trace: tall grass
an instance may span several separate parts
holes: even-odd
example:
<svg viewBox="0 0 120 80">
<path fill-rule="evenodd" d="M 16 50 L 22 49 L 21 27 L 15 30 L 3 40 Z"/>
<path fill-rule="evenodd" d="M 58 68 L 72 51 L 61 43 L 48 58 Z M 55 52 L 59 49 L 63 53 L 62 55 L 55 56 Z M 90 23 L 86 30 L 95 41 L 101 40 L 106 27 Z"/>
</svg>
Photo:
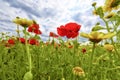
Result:
<svg viewBox="0 0 120 80">
<path fill-rule="evenodd" d="M 110 52 L 106 50 L 101 46 L 97 46 L 95 49 L 93 63 L 92 62 L 92 67 L 91 74 L 87 74 L 89 73 L 89 64 L 88 66 L 91 56 L 90 58 L 91 52 L 91 46 L 80 46 L 75 52 L 75 48 L 69 48 L 62 45 L 58 47 L 54 47 L 54 45 L 45 45 L 45 44 L 41 42 L 40 46 L 30 45 L 29 44 L 31 54 L 32 56 L 32 68 L 33 80 L 60 80 L 63 78 L 66 80 L 119 80 L 120 74 L 120 64 L 118 60 L 119 59 L 115 57 L 115 52 Z M 27 56 L 24 44 L 18 43 L 11 48 L 7 48 L 1 45 L 0 48 L 1 53 L 0 54 L 0 80 L 23 80 L 24 74 L 28 71 L 29 67 Z M 78 76 L 73 74 L 72 69 L 77 66 L 81 67 L 84 71 L 85 72 L 85 76 Z M 87 52 L 83 54 L 81 50 L 83 49 L 81 48 L 86 48 Z M 87 76 L 91 75 L 90 76 L 90 77 Z"/>
</svg>

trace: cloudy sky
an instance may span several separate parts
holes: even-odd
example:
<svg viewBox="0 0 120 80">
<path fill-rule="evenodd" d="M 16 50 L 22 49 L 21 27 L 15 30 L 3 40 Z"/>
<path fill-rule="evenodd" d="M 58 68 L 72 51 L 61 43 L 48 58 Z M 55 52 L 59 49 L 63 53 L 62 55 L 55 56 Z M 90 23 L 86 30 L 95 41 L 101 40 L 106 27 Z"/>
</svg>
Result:
<svg viewBox="0 0 120 80">
<path fill-rule="evenodd" d="M 11 35 L 13 35 L 17 32 L 15 32 L 16 28 L 16 24 L 12 23 L 12 20 L 17 16 L 24 18 L 31 19 L 33 19 L 37 21 L 40 25 L 40 30 L 41 30 L 43 34 L 42 33 L 41 37 L 43 40 L 47 40 L 50 31 L 56 33 L 56 28 L 69 22 L 77 22 L 77 23 L 82 25 L 80 32 L 90 32 L 91 28 L 91 27 L 95 25 L 98 20 L 99 22 L 99 17 L 93 15 L 92 13 L 93 7 L 90 5 L 94 2 L 96 2 L 98 3 L 97 6 L 103 5 L 104 1 L 105 0 L 0 0 L 0 32 L 11 32 Z"/>
</svg>

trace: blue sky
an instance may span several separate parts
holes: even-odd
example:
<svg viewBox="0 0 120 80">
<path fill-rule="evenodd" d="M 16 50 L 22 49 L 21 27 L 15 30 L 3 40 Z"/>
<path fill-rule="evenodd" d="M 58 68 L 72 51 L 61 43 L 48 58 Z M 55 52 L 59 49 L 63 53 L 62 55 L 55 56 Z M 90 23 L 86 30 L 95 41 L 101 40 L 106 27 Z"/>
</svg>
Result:
<svg viewBox="0 0 120 80">
<path fill-rule="evenodd" d="M 31 19 L 32 19 L 36 20 L 39 25 L 40 23 L 40 30 L 41 30 L 43 34 L 42 33 L 41 37 L 43 40 L 47 40 L 48 38 L 49 32 L 51 31 L 56 33 L 56 28 L 69 22 L 76 22 L 82 25 L 80 32 L 90 32 L 91 28 L 95 25 L 98 20 L 99 22 L 99 17 L 93 15 L 92 12 L 93 9 L 91 5 L 93 2 L 97 2 L 98 3 L 97 6 L 103 5 L 104 1 L 105 0 L 0 0 L 0 8 L 1 6 L 0 13 L 0 32 L 11 32 L 11 35 L 15 35 L 16 34 L 15 29 L 16 31 L 16 25 L 11 21 L 17 16 L 24 18 Z"/>
</svg>

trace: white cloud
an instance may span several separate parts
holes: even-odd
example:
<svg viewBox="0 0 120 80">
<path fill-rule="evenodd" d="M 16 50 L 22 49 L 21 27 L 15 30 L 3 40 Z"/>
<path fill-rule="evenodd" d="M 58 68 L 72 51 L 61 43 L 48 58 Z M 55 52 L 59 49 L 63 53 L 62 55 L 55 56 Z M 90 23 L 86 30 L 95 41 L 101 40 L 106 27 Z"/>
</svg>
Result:
<svg viewBox="0 0 120 80">
<path fill-rule="evenodd" d="M 67 23 L 68 22 L 74 21 L 82 25 L 81 30 L 79 31 L 85 32 L 89 32 L 91 28 L 96 22 L 98 18 L 94 17 L 92 14 L 92 8 L 91 4 L 95 1 L 99 3 L 96 5 L 102 5 L 104 0 L 17 0 L 13 1 L 7 0 L 1 0 L 0 3 L 0 7 L 3 7 L 0 10 L 0 31 L 5 31 L 5 30 L 9 31 L 13 31 L 16 28 L 14 23 L 10 22 L 17 16 L 19 16 L 24 18 L 33 19 L 37 21 L 40 25 L 40 28 L 43 33 L 43 37 L 45 41 L 46 36 L 48 36 L 50 31 L 55 32 L 56 32 L 56 28 Z"/>
</svg>

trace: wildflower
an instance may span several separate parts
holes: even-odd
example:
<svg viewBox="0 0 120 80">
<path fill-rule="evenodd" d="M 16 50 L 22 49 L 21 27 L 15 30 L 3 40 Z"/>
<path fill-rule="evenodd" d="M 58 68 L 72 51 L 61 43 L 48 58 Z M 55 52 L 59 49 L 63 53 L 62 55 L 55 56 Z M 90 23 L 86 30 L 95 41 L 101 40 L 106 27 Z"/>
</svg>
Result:
<svg viewBox="0 0 120 80">
<path fill-rule="evenodd" d="M 37 29 L 38 30 L 34 30 L 34 33 L 37 34 L 42 34 L 42 32 L 41 31 Z"/>
<path fill-rule="evenodd" d="M 81 28 L 81 24 L 80 26 L 79 24 L 70 22 L 71 23 L 67 23 L 64 27 L 63 25 L 57 28 L 57 31 L 60 36 L 66 36 L 68 38 L 74 38 L 78 36 L 80 28 Z"/>
<path fill-rule="evenodd" d="M 85 76 L 85 74 L 82 68 L 80 67 L 74 67 L 72 70 L 74 75 L 81 76 Z"/>
<path fill-rule="evenodd" d="M 110 44 L 106 44 L 105 43 L 104 48 L 109 51 L 113 51 L 114 47 L 114 46 Z"/>
<path fill-rule="evenodd" d="M 108 33 L 106 34 L 101 32 L 93 31 L 89 34 L 83 33 L 80 34 L 82 37 L 89 38 L 89 40 L 95 43 L 97 43 L 104 39 L 110 38 L 114 36 L 116 34 L 114 33 Z"/>
<path fill-rule="evenodd" d="M 82 53 L 85 53 L 86 51 L 86 49 L 84 47 L 82 50 Z"/>
<path fill-rule="evenodd" d="M 115 15 L 115 13 L 111 12 L 106 16 L 103 18 L 108 19 L 109 19 Z"/>
<path fill-rule="evenodd" d="M 9 39 L 8 42 L 9 44 L 14 45 L 15 43 L 14 39 Z"/>
<path fill-rule="evenodd" d="M 28 40 L 28 43 L 32 45 L 39 45 L 39 41 L 33 38 L 32 38 Z"/>
<path fill-rule="evenodd" d="M 37 24 L 32 24 L 32 25 L 28 27 L 28 32 L 34 32 L 36 34 L 42 34 L 42 33 L 39 29 L 39 25 Z"/>
<path fill-rule="evenodd" d="M 76 23 L 69 23 L 65 25 L 65 26 L 67 30 L 67 35 L 66 33 L 67 38 L 73 38 L 77 37 L 79 33 L 78 32 L 80 29 L 81 25 L 79 25 Z"/>
<path fill-rule="evenodd" d="M 120 4 L 120 0 L 106 0 L 104 5 L 105 5 L 103 9 L 104 9 L 105 12 L 108 12 L 114 9 L 118 9 Z"/>
<path fill-rule="evenodd" d="M 8 48 L 14 45 L 15 44 L 15 40 L 14 39 L 10 39 L 6 41 L 8 42 L 6 44 L 5 42 L 5 47 L 9 47 Z"/>
<path fill-rule="evenodd" d="M 58 35 L 52 32 L 50 32 L 49 36 L 52 37 L 53 37 L 57 38 L 58 36 Z"/>
<path fill-rule="evenodd" d="M 66 31 L 65 26 L 61 25 L 61 26 L 57 28 L 57 32 L 60 36 L 64 37 L 62 36 L 66 36 L 67 29 Z"/>
<path fill-rule="evenodd" d="M 19 38 L 19 41 L 24 44 L 25 44 L 25 39 L 23 38 Z"/>
<path fill-rule="evenodd" d="M 15 17 L 17 18 L 13 20 L 13 22 L 24 27 L 27 27 L 33 24 L 35 22 L 32 20 L 28 20 L 24 18 Z"/>
</svg>

